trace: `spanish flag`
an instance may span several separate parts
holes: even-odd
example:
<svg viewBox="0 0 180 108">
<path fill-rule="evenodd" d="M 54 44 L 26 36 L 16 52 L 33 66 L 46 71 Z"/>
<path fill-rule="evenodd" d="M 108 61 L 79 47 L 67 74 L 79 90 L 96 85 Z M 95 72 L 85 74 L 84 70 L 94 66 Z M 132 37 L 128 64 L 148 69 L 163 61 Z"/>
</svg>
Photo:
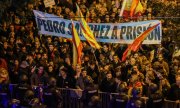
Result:
<svg viewBox="0 0 180 108">
<path fill-rule="evenodd" d="M 124 0 L 123 3 L 121 10 L 120 16 L 124 16 L 125 18 L 132 17 L 130 18 L 135 17 L 141 16 L 141 15 L 143 12 L 143 7 L 140 1 L 141 0 Z"/>
<path fill-rule="evenodd" d="M 126 60 L 126 57 L 130 55 L 131 54 L 131 50 L 132 51 L 136 52 L 139 48 L 146 37 L 160 24 L 157 24 L 149 28 L 138 36 L 133 42 L 134 43 L 130 44 L 123 54 L 122 61 L 122 62 Z"/>
<path fill-rule="evenodd" d="M 72 25 L 72 35 L 73 49 L 73 66 L 76 66 L 76 64 L 81 64 L 82 49 L 83 47 L 80 39 L 74 25 L 73 21 L 71 19 Z"/>
<path fill-rule="evenodd" d="M 77 7 L 77 11 L 80 18 L 80 25 L 82 33 L 85 38 L 91 46 L 92 47 L 96 49 L 100 49 L 101 47 L 97 42 L 95 37 L 94 36 L 94 35 L 89 26 L 84 18 L 83 14 L 81 12 L 81 10 L 80 10 L 78 5 L 76 5 Z"/>
</svg>

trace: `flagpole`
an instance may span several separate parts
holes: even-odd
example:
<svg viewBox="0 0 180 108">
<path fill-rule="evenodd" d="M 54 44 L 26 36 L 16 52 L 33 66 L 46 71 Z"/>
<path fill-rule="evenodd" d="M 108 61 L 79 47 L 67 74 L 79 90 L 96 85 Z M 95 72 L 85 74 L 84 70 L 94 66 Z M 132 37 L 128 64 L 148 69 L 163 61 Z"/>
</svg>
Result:
<svg viewBox="0 0 180 108">
<path fill-rule="evenodd" d="M 96 64 L 98 68 L 99 73 L 100 72 L 99 65 L 97 64 L 99 64 L 96 57 L 94 48 L 92 48 L 92 51 L 95 58 Z"/>
<path fill-rule="evenodd" d="M 92 50 L 96 63 L 99 73 L 100 73 L 99 64 L 96 57 L 95 52 L 94 54 L 95 51 L 93 47 L 92 48 L 91 46 Z M 100 83 L 100 78 L 98 76 L 98 83 Z M 99 74 L 99 76 L 100 76 L 100 75 Z"/>
<path fill-rule="evenodd" d="M 119 16 L 120 17 L 122 17 L 124 10 L 127 0 L 124 0 L 122 6 Z"/>
</svg>

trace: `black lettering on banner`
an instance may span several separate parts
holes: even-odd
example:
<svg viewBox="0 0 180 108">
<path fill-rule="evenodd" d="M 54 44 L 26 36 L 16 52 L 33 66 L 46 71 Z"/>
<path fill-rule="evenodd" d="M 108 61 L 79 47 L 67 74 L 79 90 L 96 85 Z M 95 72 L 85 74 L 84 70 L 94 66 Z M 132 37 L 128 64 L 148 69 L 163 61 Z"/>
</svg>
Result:
<svg viewBox="0 0 180 108">
<path fill-rule="evenodd" d="M 59 29 L 62 34 L 65 34 L 65 22 L 61 22 L 59 25 Z"/>
<path fill-rule="evenodd" d="M 47 25 L 50 32 L 51 32 L 55 31 L 53 30 L 52 21 L 51 20 L 47 20 Z"/>
<path fill-rule="evenodd" d="M 123 39 L 123 34 L 127 33 L 126 32 L 126 26 L 121 26 L 120 35 L 120 39 Z"/>
<path fill-rule="evenodd" d="M 143 32 L 147 30 L 148 28 L 145 27 L 147 26 L 143 26 Z M 146 40 L 148 36 L 144 39 L 145 40 Z"/>
<path fill-rule="evenodd" d="M 127 30 L 126 34 L 128 41 L 129 39 L 132 40 L 132 26 L 127 26 Z"/>
<path fill-rule="evenodd" d="M 45 20 L 42 19 L 43 24 L 44 26 L 44 30 L 47 31 L 48 31 L 47 25 Z"/>
<path fill-rule="evenodd" d="M 111 39 L 117 39 L 117 31 L 118 27 L 116 26 L 114 26 L 112 33 Z"/>
<path fill-rule="evenodd" d="M 95 25 L 94 30 L 94 35 L 97 39 L 98 38 L 100 29 L 100 25 Z"/>
<path fill-rule="evenodd" d="M 60 33 L 59 28 L 58 30 L 58 25 L 59 25 L 58 21 L 53 21 L 53 25 L 55 33 Z"/>
<path fill-rule="evenodd" d="M 148 40 L 153 40 L 154 36 L 154 30 L 152 31 L 151 32 L 148 37 Z"/>
<path fill-rule="evenodd" d="M 93 32 L 93 25 L 89 25 L 90 28 Z"/>
<path fill-rule="evenodd" d="M 80 25 L 77 23 L 76 22 L 75 27 L 78 33 L 78 35 L 82 37 L 82 33 L 80 29 Z"/>
<path fill-rule="evenodd" d="M 133 29 L 133 38 L 136 39 L 136 26 L 134 26 Z"/>
<path fill-rule="evenodd" d="M 105 28 L 105 25 L 101 25 L 100 34 L 100 38 L 103 38 L 102 33 L 103 35 L 104 31 L 103 29 Z"/>
<path fill-rule="evenodd" d="M 69 23 L 68 28 L 70 30 L 66 32 L 70 35 L 72 35 L 72 23 Z"/>
<path fill-rule="evenodd" d="M 107 36 L 111 26 L 109 25 L 107 25 L 106 28 L 106 30 L 105 34 L 104 39 L 109 39 L 109 37 Z"/>
<path fill-rule="evenodd" d="M 161 39 L 160 34 L 160 27 L 158 25 L 155 29 L 155 34 L 154 32 L 155 40 L 160 40 Z"/>
<path fill-rule="evenodd" d="M 37 24 L 39 30 L 41 30 L 41 27 L 42 23 L 41 19 L 37 18 L 37 22 L 38 26 Z"/>
<path fill-rule="evenodd" d="M 142 31 L 142 26 L 138 26 L 136 32 L 137 30 L 137 35 L 140 35 Z"/>
</svg>

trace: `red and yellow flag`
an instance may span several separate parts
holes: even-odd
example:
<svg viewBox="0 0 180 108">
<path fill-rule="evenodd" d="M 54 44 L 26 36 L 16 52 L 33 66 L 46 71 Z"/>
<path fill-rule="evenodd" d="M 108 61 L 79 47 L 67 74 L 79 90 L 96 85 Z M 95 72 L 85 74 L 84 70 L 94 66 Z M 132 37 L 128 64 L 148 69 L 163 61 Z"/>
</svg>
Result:
<svg viewBox="0 0 180 108">
<path fill-rule="evenodd" d="M 141 15 L 143 12 L 143 7 L 140 1 L 141 0 L 123 0 L 125 1 L 124 5 L 126 5 L 122 8 L 123 14 L 123 15 L 125 18 L 132 17 L 136 17 L 141 16 Z"/>
<path fill-rule="evenodd" d="M 83 47 L 80 39 L 74 25 L 73 21 L 71 19 L 72 25 L 72 35 L 73 49 L 73 65 L 76 66 L 76 64 L 81 64 L 82 49 Z"/>
<path fill-rule="evenodd" d="M 95 37 L 94 36 L 94 35 L 89 26 L 84 18 L 83 13 L 82 15 L 81 9 L 80 11 L 78 4 L 77 6 L 76 4 L 78 13 L 80 20 L 80 25 L 82 33 L 85 38 L 91 46 L 92 47 L 96 49 L 100 49 L 101 47 L 97 42 Z"/>
<path fill-rule="evenodd" d="M 131 50 L 132 51 L 136 52 L 139 48 L 146 37 L 160 24 L 157 24 L 149 28 L 138 36 L 133 42 L 132 44 L 128 46 L 128 47 L 123 54 L 122 61 L 122 62 L 126 60 L 126 57 L 130 55 L 131 54 Z"/>
</svg>

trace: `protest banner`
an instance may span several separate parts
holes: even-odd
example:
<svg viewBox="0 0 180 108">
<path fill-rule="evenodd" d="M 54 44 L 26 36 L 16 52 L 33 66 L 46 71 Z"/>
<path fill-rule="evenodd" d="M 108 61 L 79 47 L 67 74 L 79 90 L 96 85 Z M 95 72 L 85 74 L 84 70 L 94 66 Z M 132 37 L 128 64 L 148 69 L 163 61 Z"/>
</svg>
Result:
<svg viewBox="0 0 180 108">
<path fill-rule="evenodd" d="M 143 44 L 161 44 L 162 32 L 161 22 L 158 20 L 149 20 L 147 21 L 136 22 L 122 23 L 88 23 L 95 36 L 97 41 L 100 42 L 112 43 L 131 44 L 134 40 L 136 38 L 150 27 L 155 26 L 153 25 L 159 24 L 149 35 L 144 41 Z M 64 19 L 54 15 L 34 10 L 35 19 L 39 30 L 39 34 L 49 35 L 54 36 L 58 36 L 68 38 L 72 38 L 71 28 L 72 28 L 71 20 Z M 81 32 L 79 23 L 78 21 L 74 21 L 75 28 L 76 28 L 81 40 L 85 40 Z"/>
</svg>

